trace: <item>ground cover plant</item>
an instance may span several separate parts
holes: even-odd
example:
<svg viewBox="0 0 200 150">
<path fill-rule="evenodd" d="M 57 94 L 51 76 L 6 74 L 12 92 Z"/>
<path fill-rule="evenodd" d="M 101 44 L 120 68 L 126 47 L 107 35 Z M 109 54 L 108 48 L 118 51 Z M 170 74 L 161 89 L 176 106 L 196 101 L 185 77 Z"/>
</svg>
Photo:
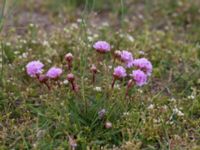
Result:
<svg viewBox="0 0 200 150">
<path fill-rule="evenodd" d="M 9 1 L 3 0 L 0 4 L 1 12 L 0 16 L 1 36 L 0 47 L 1 53 L 0 119 L 0 149 L 123 149 L 127 150 L 140 149 L 190 149 L 195 150 L 200 149 L 200 46 L 200 34 L 199 30 L 200 20 L 199 0 L 154 0 L 150 1 L 128 0 L 104 0 L 100 1 L 94 0 L 60 0 L 56 1 L 52 0 L 44 1 L 35 0 L 25 1 Z"/>
</svg>

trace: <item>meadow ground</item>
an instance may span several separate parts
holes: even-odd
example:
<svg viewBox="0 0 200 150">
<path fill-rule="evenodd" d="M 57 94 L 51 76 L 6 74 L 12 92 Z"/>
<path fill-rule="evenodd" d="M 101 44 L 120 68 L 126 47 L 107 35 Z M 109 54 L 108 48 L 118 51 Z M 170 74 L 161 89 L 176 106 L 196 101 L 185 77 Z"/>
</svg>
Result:
<svg viewBox="0 0 200 150">
<path fill-rule="evenodd" d="M 1 53 L 0 96 L 0 149 L 40 149 L 44 150 L 59 149 L 120 149 L 125 150 L 144 149 L 148 150 L 167 149 L 173 150 L 177 149 L 200 150 L 200 6 L 200 0 L 80 0 L 31 0 L 27 1 L 21 0 L 12 1 L 0 0 L 0 49 Z M 117 80 L 112 90 L 111 86 L 114 68 L 119 65 L 124 65 L 119 61 L 114 59 L 114 50 L 127 50 L 131 52 L 134 58 L 144 57 L 151 61 L 154 70 L 148 80 L 148 84 L 141 87 L 134 85 L 126 97 L 127 78 L 121 81 Z M 51 91 L 43 84 L 39 83 L 36 78 L 32 78 L 26 74 L 26 64 L 34 60 L 39 60 L 45 64 L 44 73 L 52 66 L 62 67 L 63 72 L 58 81 L 48 81 L 51 87 Z M 75 81 L 79 88 L 76 92 L 72 91 L 67 77 L 68 73 L 64 56 L 69 52 L 73 54 L 72 71 L 75 77 Z M 111 51 L 105 54 L 98 54 L 92 45 L 99 40 L 107 41 L 111 46 Z M 92 84 L 92 73 L 90 68 L 93 63 L 97 66 L 96 81 Z M 128 75 L 133 69 L 127 69 Z M 103 112 L 104 118 L 99 112 Z"/>
</svg>

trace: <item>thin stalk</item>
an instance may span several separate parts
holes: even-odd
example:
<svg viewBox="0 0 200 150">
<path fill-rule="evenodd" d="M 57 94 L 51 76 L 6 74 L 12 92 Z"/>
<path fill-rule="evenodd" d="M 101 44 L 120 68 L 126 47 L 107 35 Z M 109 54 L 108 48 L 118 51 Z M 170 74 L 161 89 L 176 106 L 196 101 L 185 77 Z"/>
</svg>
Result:
<svg viewBox="0 0 200 150">
<path fill-rule="evenodd" d="M 121 26 L 123 26 L 124 16 L 124 0 L 120 0 L 121 5 L 121 9 L 120 12 L 121 10 L 120 17 Z"/>
<path fill-rule="evenodd" d="M 1 45 L 1 58 L 2 62 L 1 67 L 1 83 L 3 88 L 3 74 L 4 66 L 3 68 L 4 60 L 4 56 L 3 58 L 4 52 L 4 47 L 2 42 Z M 3 26 L 4 13 L 6 4 L 6 0 L 4 0 L 3 3 L 2 10 L 0 16 L 0 33 L 1 33 Z"/>
<path fill-rule="evenodd" d="M 88 103 L 86 98 L 85 97 L 84 83 L 84 78 L 82 76 L 81 81 L 81 85 L 82 89 L 81 87 L 82 98 L 85 104 L 84 103 L 85 107 L 85 112 L 87 112 Z"/>
</svg>

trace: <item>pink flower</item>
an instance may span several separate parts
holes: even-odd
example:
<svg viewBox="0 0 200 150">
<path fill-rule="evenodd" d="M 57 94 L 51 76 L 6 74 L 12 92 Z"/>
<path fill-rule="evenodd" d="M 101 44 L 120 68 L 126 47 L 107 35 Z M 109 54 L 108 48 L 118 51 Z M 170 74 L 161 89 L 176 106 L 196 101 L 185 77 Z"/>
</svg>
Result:
<svg viewBox="0 0 200 150">
<path fill-rule="evenodd" d="M 136 59 L 133 61 L 133 65 L 137 67 L 137 68 L 142 70 L 149 76 L 150 76 L 152 72 L 152 67 L 153 69 L 151 62 L 145 58 L 139 58 L 141 59 Z"/>
<path fill-rule="evenodd" d="M 57 79 L 62 73 L 62 69 L 61 68 L 53 67 L 51 68 L 50 68 L 46 74 L 46 76 L 53 79 Z"/>
<path fill-rule="evenodd" d="M 33 61 L 29 62 L 26 66 L 26 71 L 29 76 L 34 77 L 37 75 L 41 74 L 42 73 L 42 69 L 44 66 L 44 64 L 39 61 Z"/>
<path fill-rule="evenodd" d="M 123 51 L 120 53 L 121 57 L 121 61 L 124 62 L 127 68 L 131 68 L 133 65 L 133 58 L 132 53 L 129 52 L 124 50 L 125 51 Z"/>
<path fill-rule="evenodd" d="M 105 41 L 97 41 L 93 46 L 93 48 L 97 49 L 95 50 L 101 53 L 109 52 L 111 48 L 109 43 L 108 43 Z"/>
<path fill-rule="evenodd" d="M 126 77 L 127 73 L 126 75 L 126 70 L 121 66 L 119 66 L 115 68 L 114 71 L 113 76 L 117 78 L 121 78 Z"/>
<path fill-rule="evenodd" d="M 145 85 L 147 82 L 147 76 L 143 71 L 139 70 L 134 70 L 133 69 L 132 74 L 129 75 L 133 78 L 134 82 L 135 80 L 136 85 L 141 86 Z"/>
</svg>

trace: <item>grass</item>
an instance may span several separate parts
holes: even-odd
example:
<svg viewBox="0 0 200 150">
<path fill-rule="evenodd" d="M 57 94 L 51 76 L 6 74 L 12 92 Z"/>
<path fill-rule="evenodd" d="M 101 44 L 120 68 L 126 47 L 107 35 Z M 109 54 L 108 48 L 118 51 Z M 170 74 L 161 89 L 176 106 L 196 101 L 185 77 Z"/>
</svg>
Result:
<svg viewBox="0 0 200 150">
<path fill-rule="evenodd" d="M 1 33 L 1 44 L 3 71 L 1 75 L 0 106 L 0 149 L 70 149 L 69 136 L 73 137 L 77 143 L 77 149 L 186 149 L 196 150 L 200 148 L 200 99 L 200 52 L 199 39 L 200 35 L 199 28 L 200 22 L 198 0 L 164 0 L 140 1 L 136 0 L 118 1 L 99 1 L 93 0 L 81 1 L 77 0 L 71 1 L 49 1 L 34 3 L 34 1 L 26 2 L 22 0 L 15 4 L 6 6 L 14 8 L 12 15 L 6 15 L 3 29 Z M 122 50 L 124 49 L 131 51 L 135 58 L 144 57 L 148 58 L 153 63 L 153 72 L 148 84 L 140 88 L 134 86 L 129 93 L 129 97 L 125 100 L 126 81 L 118 82 L 119 88 L 111 89 L 113 68 L 122 63 L 118 62 L 113 63 L 113 56 L 114 50 Z M 55 85 L 51 91 L 26 74 L 25 69 L 26 64 L 33 60 L 41 60 L 45 65 L 44 70 L 46 71 L 52 66 L 59 66 L 65 70 L 60 79 L 61 87 Z M 74 57 L 72 72 L 76 75 L 76 82 L 80 87 L 80 91 L 76 94 L 70 90 L 69 84 L 64 84 L 67 73 L 65 66 L 64 55 L 70 51 Z M 92 47 L 97 40 L 106 40 L 113 46 L 110 53 L 103 56 L 101 65 L 98 61 L 99 57 Z M 97 79 L 95 85 L 91 84 L 92 75 L 89 68 L 94 62 L 98 67 Z M 104 120 L 99 119 L 98 112 L 104 108 L 107 112 Z M 109 120 L 112 124 L 112 128 L 106 129 L 103 124 Z M 101 87 L 101 91 L 95 90 L 97 86 Z M 29 12 L 31 16 L 26 16 Z"/>
</svg>

